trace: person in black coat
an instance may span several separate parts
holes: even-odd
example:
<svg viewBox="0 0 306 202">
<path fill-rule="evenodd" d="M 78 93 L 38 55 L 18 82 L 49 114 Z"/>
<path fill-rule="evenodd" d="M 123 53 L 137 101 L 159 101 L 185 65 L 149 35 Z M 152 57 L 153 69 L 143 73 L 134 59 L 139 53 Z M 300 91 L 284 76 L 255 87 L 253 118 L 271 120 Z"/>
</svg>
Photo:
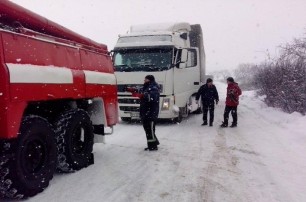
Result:
<svg viewBox="0 0 306 202">
<path fill-rule="evenodd" d="M 197 103 L 201 95 L 201 97 L 203 109 L 203 124 L 201 125 L 207 125 L 207 116 L 208 110 L 210 115 L 209 126 L 213 126 L 214 117 L 214 113 L 215 103 L 218 104 L 219 100 L 219 98 L 217 90 L 214 84 L 213 85 L 213 80 L 210 78 L 208 78 L 206 84 L 202 85 L 198 91 L 196 97 L 196 99 Z"/>
<path fill-rule="evenodd" d="M 126 90 L 132 92 L 132 96 L 140 98 L 140 118 L 141 118 L 146 135 L 147 139 L 147 148 L 144 149 L 147 150 L 158 150 L 159 141 L 158 140 L 155 133 L 155 127 L 159 112 L 159 108 L 160 88 L 158 84 L 157 84 L 153 75 L 147 75 L 145 78 L 143 86 L 141 89 L 129 88 Z"/>
</svg>

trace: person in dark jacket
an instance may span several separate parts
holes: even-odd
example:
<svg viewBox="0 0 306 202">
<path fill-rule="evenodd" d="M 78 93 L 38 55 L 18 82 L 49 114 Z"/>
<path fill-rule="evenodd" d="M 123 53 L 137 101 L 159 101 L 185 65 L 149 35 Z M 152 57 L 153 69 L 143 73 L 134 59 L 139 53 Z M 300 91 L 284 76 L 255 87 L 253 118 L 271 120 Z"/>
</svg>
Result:
<svg viewBox="0 0 306 202">
<path fill-rule="evenodd" d="M 206 84 L 202 85 L 198 91 L 196 97 L 196 99 L 197 103 L 200 97 L 201 97 L 203 109 L 203 124 L 201 125 L 207 125 L 207 116 L 208 110 L 210 115 L 209 126 L 213 126 L 214 117 L 214 113 L 215 103 L 217 104 L 219 100 L 219 98 L 217 90 L 214 84 L 213 85 L 213 80 L 210 78 L 208 78 L 206 82 Z"/>
<path fill-rule="evenodd" d="M 229 113 L 231 112 L 233 120 L 232 125 L 229 127 L 237 127 L 238 116 L 237 115 L 237 108 L 239 104 L 239 97 L 242 93 L 241 90 L 236 82 L 233 81 L 235 80 L 231 77 L 228 77 L 227 80 L 228 85 L 227 88 L 227 93 L 226 100 L 225 105 L 226 103 L 224 114 L 224 120 L 221 126 L 222 127 L 228 127 Z"/>
<path fill-rule="evenodd" d="M 143 127 L 145 131 L 147 140 L 147 148 L 144 149 L 150 151 L 154 150 L 158 150 L 159 141 L 158 140 L 155 133 L 155 127 L 159 112 L 159 106 L 160 88 L 158 84 L 157 84 L 153 75 L 147 75 L 145 78 L 143 86 L 141 89 L 129 88 L 128 87 L 127 91 L 132 92 L 132 96 L 140 98 L 140 117 L 142 121 Z"/>
</svg>

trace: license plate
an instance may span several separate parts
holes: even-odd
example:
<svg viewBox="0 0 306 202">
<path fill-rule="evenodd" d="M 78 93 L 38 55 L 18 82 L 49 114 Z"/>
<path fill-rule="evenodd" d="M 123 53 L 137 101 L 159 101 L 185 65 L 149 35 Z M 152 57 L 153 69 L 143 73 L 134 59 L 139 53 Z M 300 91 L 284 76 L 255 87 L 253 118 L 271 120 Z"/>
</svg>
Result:
<svg viewBox="0 0 306 202">
<path fill-rule="evenodd" d="M 133 112 L 129 115 L 131 115 L 131 118 L 138 119 L 140 118 L 139 112 Z"/>
</svg>

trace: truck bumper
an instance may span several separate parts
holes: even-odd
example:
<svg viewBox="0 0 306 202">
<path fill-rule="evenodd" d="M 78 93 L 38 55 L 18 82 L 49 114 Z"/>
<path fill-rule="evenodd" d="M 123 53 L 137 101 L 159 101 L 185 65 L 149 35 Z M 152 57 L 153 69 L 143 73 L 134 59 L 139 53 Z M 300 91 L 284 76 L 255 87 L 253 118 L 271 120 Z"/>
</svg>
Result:
<svg viewBox="0 0 306 202">
<path fill-rule="evenodd" d="M 178 113 L 173 110 L 173 108 L 172 106 L 170 110 L 160 110 L 158 118 L 161 119 L 172 119 L 178 117 Z M 139 114 L 138 112 L 124 111 L 120 110 L 119 112 L 119 116 L 125 118 L 138 119 L 139 119 L 141 118 L 133 115 L 138 114 Z"/>
<path fill-rule="evenodd" d="M 134 120 L 140 119 L 139 114 L 139 109 L 140 105 L 138 104 L 127 104 L 130 103 L 139 103 L 138 98 L 126 97 L 120 97 L 120 95 L 118 99 L 119 101 L 119 116 L 123 118 L 127 118 L 136 119 Z M 178 108 L 174 105 L 174 100 L 173 96 L 168 96 L 166 97 L 161 97 L 160 100 L 160 109 L 158 118 L 161 119 L 172 119 L 178 117 L 179 114 L 177 110 L 174 109 Z M 167 100 L 168 104 L 164 104 Z M 164 105 L 168 106 L 166 109 Z"/>
</svg>

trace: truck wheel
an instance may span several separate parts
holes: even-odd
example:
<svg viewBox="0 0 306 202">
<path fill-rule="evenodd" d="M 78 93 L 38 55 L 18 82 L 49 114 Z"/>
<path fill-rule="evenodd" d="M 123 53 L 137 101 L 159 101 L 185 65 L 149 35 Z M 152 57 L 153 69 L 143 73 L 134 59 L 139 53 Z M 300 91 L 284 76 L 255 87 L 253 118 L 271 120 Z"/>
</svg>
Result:
<svg viewBox="0 0 306 202">
<path fill-rule="evenodd" d="M 72 172 L 83 168 L 88 166 L 93 163 L 93 155 L 92 153 L 94 140 L 93 142 L 94 135 L 93 132 L 93 127 L 89 116 L 87 112 L 81 109 L 74 109 L 69 111 L 68 111 L 61 115 L 58 120 L 55 124 L 55 127 L 58 151 L 58 160 L 57 167 L 58 171 L 63 172 Z"/>
<path fill-rule="evenodd" d="M 186 105 L 183 109 L 182 107 L 181 113 L 183 118 L 187 118 L 189 115 L 190 111 L 187 104 Z"/>
<path fill-rule="evenodd" d="M 56 161 L 57 151 L 54 131 L 48 121 L 38 116 L 27 116 L 22 122 L 18 138 L 3 144 L 7 146 L 2 148 L 3 152 L 0 158 L 1 159 L 0 166 L 0 196 L 9 199 L 19 199 L 33 196 L 43 191 L 49 184 L 49 182 L 53 177 L 56 166 Z"/>
<path fill-rule="evenodd" d="M 189 111 L 187 103 L 186 106 L 181 108 L 180 109 L 178 117 L 174 118 L 173 121 L 175 123 L 179 123 L 184 119 L 182 118 L 187 118 L 189 114 Z"/>
<path fill-rule="evenodd" d="M 180 111 L 178 116 L 179 117 L 177 117 L 173 119 L 173 123 L 181 123 L 181 122 L 183 118 L 182 114 L 181 113 Z"/>
<path fill-rule="evenodd" d="M 196 110 L 192 113 L 197 114 L 202 114 L 203 113 L 201 105 L 200 105 L 197 110 Z"/>
</svg>

